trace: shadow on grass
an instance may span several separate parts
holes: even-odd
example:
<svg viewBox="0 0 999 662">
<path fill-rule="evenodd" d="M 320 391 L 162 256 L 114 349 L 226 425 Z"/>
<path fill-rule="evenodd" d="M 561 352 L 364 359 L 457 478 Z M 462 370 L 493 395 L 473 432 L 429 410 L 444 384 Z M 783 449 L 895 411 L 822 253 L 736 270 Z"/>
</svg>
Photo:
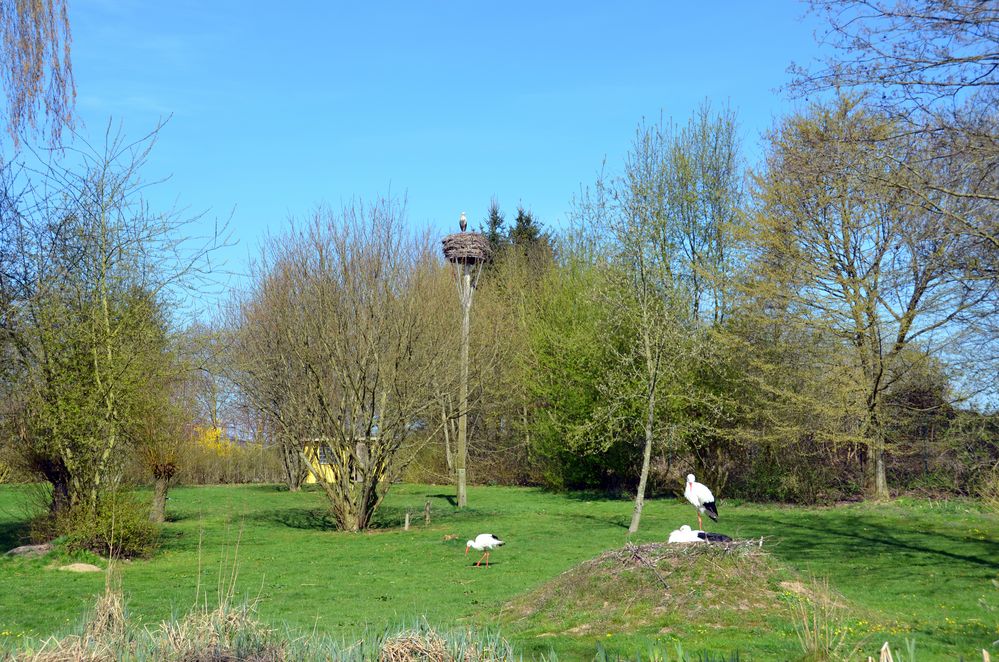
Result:
<svg viewBox="0 0 999 662">
<path fill-rule="evenodd" d="M 543 491 L 547 493 L 564 497 L 569 500 L 574 501 L 582 501 L 586 502 L 595 501 L 634 501 L 634 495 L 628 493 L 622 489 L 594 490 L 562 491 L 543 489 Z M 645 498 L 652 499 L 651 494 Z"/>
<path fill-rule="evenodd" d="M 295 529 L 321 531 L 339 531 L 333 513 L 327 508 L 281 508 L 279 509 L 260 510 L 246 514 L 246 519 L 265 524 L 275 524 Z M 368 530 L 403 530 L 406 513 L 410 514 L 411 528 L 425 528 L 424 511 L 422 507 L 415 503 L 411 506 L 387 505 L 383 504 L 373 513 Z M 477 510 L 467 508 L 461 511 L 439 508 L 431 510 L 431 525 L 474 517 L 479 514 Z"/>
<path fill-rule="evenodd" d="M 283 509 L 259 511 L 247 515 L 247 519 L 267 524 L 275 524 L 291 528 L 303 530 L 330 531 L 338 530 L 334 517 L 328 509 L 302 508 L 281 508 Z"/>
<path fill-rule="evenodd" d="M 571 513 L 561 513 L 560 516 L 567 519 L 583 520 L 598 523 L 605 526 L 611 526 L 628 530 L 630 526 L 630 520 L 626 517 L 609 514 L 605 516 L 598 516 L 589 514 Z"/>
<path fill-rule="evenodd" d="M 29 543 L 29 528 L 27 522 L 4 522 L 0 524 L 0 555 L 11 549 Z"/>
<path fill-rule="evenodd" d="M 414 502 L 411 506 L 389 505 L 383 505 L 372 515 L 371 528 L 376 529 L 400 529 L 404 528 L 405 515 L 409 511 L 412 527 L 425 527 L 423 503 L 426 501 Z M 466 508 L 461 510 L 445 507 L 435 507 L 431 504 L 431 525 L 454 522 L 479 516 L 481 512 L 472 508 Z M 426 495 L 431 499 L 437 495 Z"/>
<path fill-rule="evenodd" d="M 289 488 L 284 484 L 276 483 L 278 484 L 270 483 L 254 483 L 256 484 L 245 485 L 241 486 L 248 491 L 270 493 L 290 492 Z M 307 486 L 303 485 L 303 489 Z"/>
<path fill-rule="evenodd" d="M 428 494 L 427 497 L 430 498 L 437 498 L 446 500 L 452 507 L 457 507 L 457 497 L 452 494 Z"/>
<path fill-rule="evenodd" d="M 969 540 L 942 533 L 899 526 L 899 521 L 872 519 L 860 516 L 837 522 L 827 518 L 819 522 L 804 521 L 800 518 L 783 518 L 766 515 L 755 515 L 753 520 L 764 524 L 768 523 L 780 541 L 781 548 L 812 557 L 818 548 L 827 547 L 827 553 L 833 556 L 860 552 L 871 555 L 879 552 L 896 553 L 900 550 L 907 550 L 917 554 L 976 565 L 995 570 L 999 569 L 999 543 L 988 540 Z M 933 540 L 939 541 L 937 546 L 929 543 Z M 830 537 L 836 542 L 829 546 Z"/>
</svg>

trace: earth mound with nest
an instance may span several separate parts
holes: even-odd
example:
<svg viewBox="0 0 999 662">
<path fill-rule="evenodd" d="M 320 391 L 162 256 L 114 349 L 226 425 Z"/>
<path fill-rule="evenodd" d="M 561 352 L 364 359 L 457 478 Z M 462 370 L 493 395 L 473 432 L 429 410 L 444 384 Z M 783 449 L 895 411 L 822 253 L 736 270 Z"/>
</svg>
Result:
<svg viewBox="0 0 999 662">
<path fill-rule="evenodd" d="M 531 592 L 518 597 L 504 607 L 505 631 L 545 637 L 564 633 L 578 636 L 640 631 L 652 634 L 678 634 L 692 624 L 712 628 L 765 626 L 774 619 L 787 614 L 789 598 L 796 600 L 805 596 L 787 587 L 806 585 L 789 569 L 768 553 L 760 539 L 707 544 L 629 544 L 578 565 Z M 807 588 L 809 600 L 821 589 Z"/>
</svg>

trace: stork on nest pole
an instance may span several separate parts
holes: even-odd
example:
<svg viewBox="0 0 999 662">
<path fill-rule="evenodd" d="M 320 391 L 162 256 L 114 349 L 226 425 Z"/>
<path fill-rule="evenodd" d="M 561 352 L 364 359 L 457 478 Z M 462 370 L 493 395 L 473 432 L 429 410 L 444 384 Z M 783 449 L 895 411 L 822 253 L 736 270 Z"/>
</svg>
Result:
<svg viewBox="0 0 999 662">
<path fill-rule="evenodd" d="M 458 222 L 461 232 L 447 236 L 442 240 L 444 257 L 452 264 L 462 311 L 461 344 L 461 359 L 459 393 L 459 425 L 455 464 L 457 488 L 457 505 L 461 509 L 467 505 L 466 484 L 467 450 L 468 376 L 468 355 L 470 311 L 474 292 L 483 266 L 491 254 L 491 245 L 487 238 L 479 232 L 467 232 L 467 219 L 463 211 Z"/>
</svg>

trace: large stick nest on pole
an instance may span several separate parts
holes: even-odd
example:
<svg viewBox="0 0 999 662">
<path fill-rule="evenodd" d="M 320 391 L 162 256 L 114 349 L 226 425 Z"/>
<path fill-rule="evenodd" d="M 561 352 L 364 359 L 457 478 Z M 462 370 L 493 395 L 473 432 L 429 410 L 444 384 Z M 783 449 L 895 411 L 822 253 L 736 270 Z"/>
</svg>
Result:
<svg viewBox="0 0 999 662">
<path fill-rule="evenodd" d="M 447 260 L 454 263 L 465 263 L 474 264 L 488 260 L 492 252 L 490 241 L 481 233 L 475 232 L 462 232 L 446 236 L 442 241 L 444 254 Z"/>
</svg>

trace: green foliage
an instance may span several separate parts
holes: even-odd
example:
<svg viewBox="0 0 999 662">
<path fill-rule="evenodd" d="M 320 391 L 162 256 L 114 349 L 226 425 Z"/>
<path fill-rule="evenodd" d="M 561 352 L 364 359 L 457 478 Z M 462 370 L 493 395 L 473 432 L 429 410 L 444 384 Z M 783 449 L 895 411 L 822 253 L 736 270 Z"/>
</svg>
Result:
<svg viewBox="0 0 999 662">
<path fill-rule="evenodd" d="M 804 504 L 826 503 L 857 494 L 856 484 L 843 484 L 842 471 L 831 471 L 830 463 L 820 445 L 805 440 L 778 446 L 762 445 L 755 448 L 742 459 L 747 463 L 734 471 L 726 492 L 749 500 Z"/>
<path fill-rule="evenodd" d="M 594 293 L 608 285 L 600 268 L 581 259 L 571 259 L 562 268 L 549 272 L 540 286 L 536 304 L 528 320 L 529 357 L 525 368 L 532 400 L 538 404 L 533 431 L 533 452 L 542 465 L 542 476 L 547 484 L 560 488 L 620 488 L 636 482 L 636 462 L 640 462 L 636 441 L 640 433 L 639 412 L 620 409 L 620 399 L 606 397 L 615 387 L 615 352 L 624 350 L 633 340 L 627 329 L 613 323 L 610 310 Z"/>
<path fill-rule="evenodd" d="M 14 396 L 3 414 L 25 465 L 52 484 L 53 510 L 83 506 L 93 511 L 121 479 L 126 449 L 134 438 L 135 420 L 155 407 L 144 406 L 161 387 L 157 372 L 169 364 L 170 296 L 181 296 L 204 253 L 189 246 L 179 249 L 184 221 L 150 211 L 141 197 L 146 186 L 139 174 L 151 147 L 152 137 L 129 144 L 119 135 L 109 135 L 102 151 L 90 148 L 25 169 L 31 181 L 18 182 L 42 197 L 16 196 L 10 202 L 21 207 L 11 211 L 12 236 L 21 241 L 11 257 L 11 280 L 6 280 L 0 338 L 13 363 L 0 387 Z"/>
<path fill-rule="evenodd" d="M 490 205 L 486 219 L 486 224 L 483 230 L 486 237 L 489 241 L 495 255 L 500 254 L 502 250 L 507 243 L 507 236 L 503 227 L 505 222 L 505 217 L 500 208 L 497 200 L 494 198 L 490 201 Z"/>
<path fill-rule="evenodd" d="M 61 539 L 68 551 L 89 551 L 104 557 L 123 558 L 150 557 L 157 547 L 161 531 L 161 527 L 149 521 L 149 504 L 134 493 L 122 490 L 104 493 L 95 508 L 83 503 L 42 517 L 33 522 L 32 537 L 40 541 L 46 541 L 56 538 Z"/>
<path fill-rule="evenodd" d="M 508 229 L 507 239 L 512 246 L 524 252 L 530 251 L 545 245 L 550 245 L 550 236 L 542 230 L 540 223 L 535 220 L 533 213 L 526 209 L 522 205 L 518 205 L 517 212 L 513 226 Z"/>
</svg>

